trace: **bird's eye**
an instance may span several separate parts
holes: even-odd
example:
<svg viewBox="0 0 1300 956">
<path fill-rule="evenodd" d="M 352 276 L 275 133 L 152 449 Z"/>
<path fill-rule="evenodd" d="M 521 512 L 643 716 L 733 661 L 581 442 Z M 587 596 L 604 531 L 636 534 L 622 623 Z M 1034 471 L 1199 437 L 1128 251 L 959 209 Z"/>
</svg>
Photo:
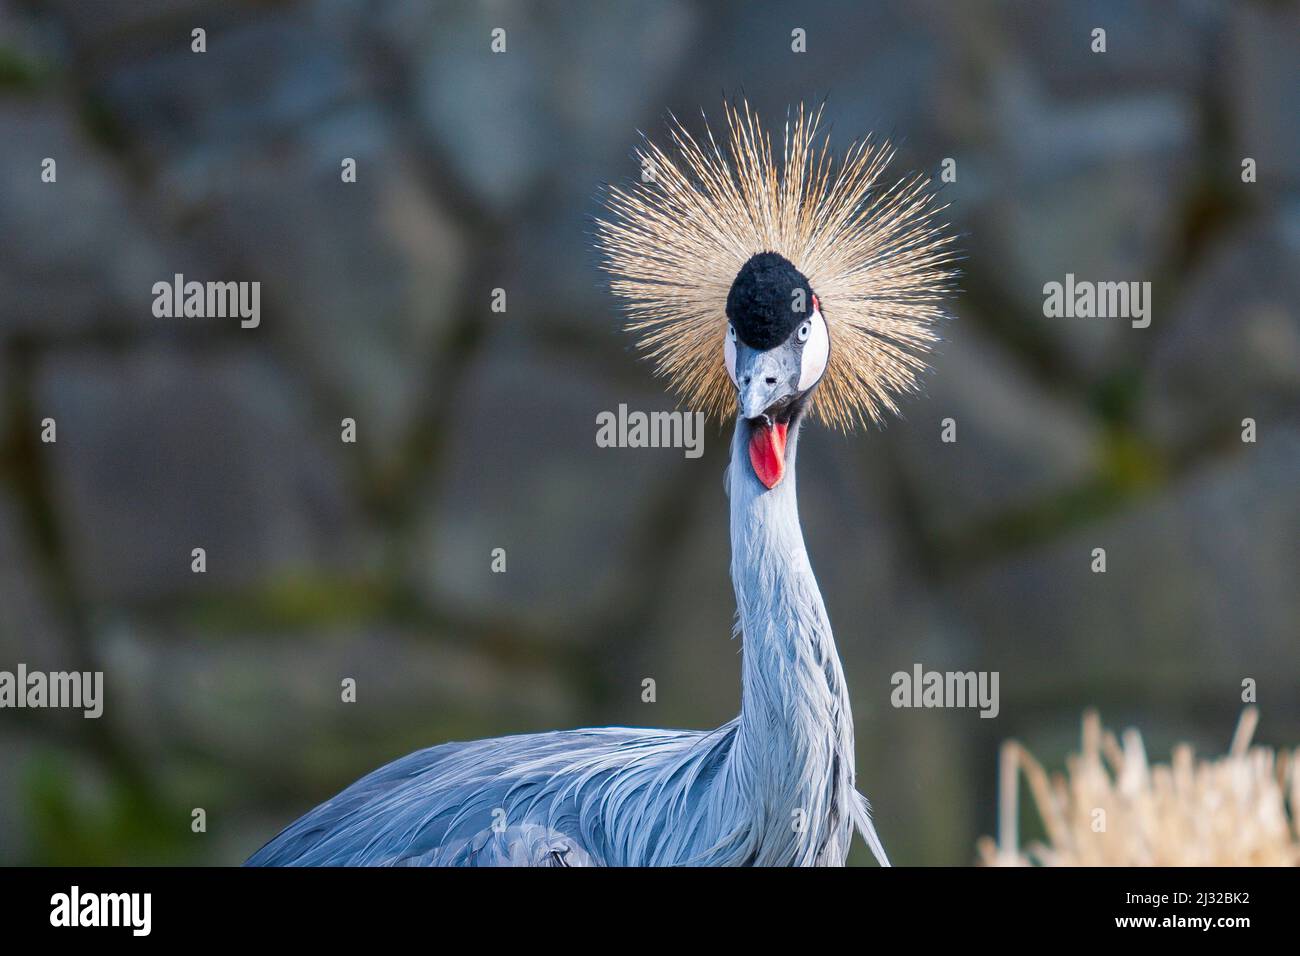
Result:
<svg viewBox="0 0 1300 956">
<path fill-rule="evenodd" d="M 811 322 L 805 322 L 798 328 L 797 333 L 798 341 L 802 343 L 807 341 L 810 333 L 811 326 Z"/>
<path fill-rule="evenodd" d="M 730 339 L 734 342 L 737 338 L 737 334 L 734 325 L 729 324 L 728 328 L 729 334 Z"/>
</svg>

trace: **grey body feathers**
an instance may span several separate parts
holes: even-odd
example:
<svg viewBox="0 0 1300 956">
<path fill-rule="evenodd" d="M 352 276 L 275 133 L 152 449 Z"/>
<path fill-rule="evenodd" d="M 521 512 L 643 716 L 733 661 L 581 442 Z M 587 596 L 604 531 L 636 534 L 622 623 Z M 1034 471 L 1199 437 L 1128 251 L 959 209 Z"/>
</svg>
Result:
<svg viewBox="0 0 1300 956">
<path fill-rule="evenodd" d="M 888 865 L 864 799 L 855 787 L 852 716 L 828 618 L 803 544 L 794 497 L 798 423 L 790 428 L 786 478 L 770 492 L 757 481 L 748 465 L 743 423 L 738 423 L 727 480 L 732 530 L 732 575 L 737 597 L 737 632 L 743 635 L 743 696 L 740 716 L 714 732 L 610 728 L 532 734 L 437 746 L 408 755 L 371 773 L 290 825 L 248 860 L 249 865 L 621 866 L 644 865 L 843 865 L 856 829 L 880 862 Z"/>
</svg>

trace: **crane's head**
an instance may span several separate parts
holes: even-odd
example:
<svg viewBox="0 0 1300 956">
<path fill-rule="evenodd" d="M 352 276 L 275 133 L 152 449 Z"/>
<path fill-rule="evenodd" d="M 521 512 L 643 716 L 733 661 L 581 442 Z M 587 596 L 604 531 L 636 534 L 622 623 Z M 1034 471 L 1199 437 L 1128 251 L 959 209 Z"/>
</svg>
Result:
<svg viewBox="0 0 1300 956">
<path fill-rule="evenodd" d="M 777 147 L 747 103 L 726 107 L 727 146 L 708 129 L 698 138 L 675 120 L 669 128 L 677 156 L 647 140 L 639 152 L 641 182 L 608 188 L 608 218 L 597 219 L 597 237 L 614 294 L 625 300 L 637 344 L 692 408 L 723 418 L 736 413 L 756 476 L 770 489 L 784 476 L 786 432 L 804 415 L 842 429 L 879 422 L 898 409 L 896 398 L 917 388 L 955 277 L 952 240 L 928 177 L 913 174 L 892 182 L 883 178 L 895 150 L 870 138 L 852 143 L 838 160 L 818 127 L 822 109 L 791 111 Z"/>
<path fill-rule="evenodd" d="M 738 416 L 749 425 L 748 445 L 750 461 L 759 480 L 770 489 L 784 477 L 787 430 L 803 410 L 808 399 L 825 372 L 830 352 L 829 336 L 818 298 L 804 275 L 786 258 L 775 252 L 763 252 L 752 256 L 738 272 L 726 299 L 728 324 L 723 346 L 725 368 L 736 389 Z"/>
</svg>

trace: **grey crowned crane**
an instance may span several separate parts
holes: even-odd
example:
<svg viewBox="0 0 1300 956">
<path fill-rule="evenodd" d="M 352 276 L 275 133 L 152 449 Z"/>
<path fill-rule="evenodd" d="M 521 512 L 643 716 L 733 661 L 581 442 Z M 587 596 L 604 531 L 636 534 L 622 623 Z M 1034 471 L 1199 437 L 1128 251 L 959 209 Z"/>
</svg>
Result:
<svg viewBox="0 0 1300 956">
<path fill-rule="evenodd" d="M 796 458 L 801 425 L 810 418 L 847 430 L 896 410 L 895 395 L 914 390 L 952 282 L 953 246 L 924 176 L 880 182 L 894 152 L 886 145 L 857 141 L 837 163 L 818 127 L 820 112 L 799 108 L 786 123 L 779 165 L 756 115 L 744 104 L 727 107 L 727 148 L 709 132 L 698 141 L 673 119 L 673 155 L 647 140 L 637 153 L 649 174 L 633 185 L 608 189 L 607 218 L 597 220 L 597 238 L 613 293 L 628 302 L 629 331 L 690 407 L 736 420 L 725 484 L 730 503 L 731 565 L 743 651 L 740 716 L 714 731 L 614 727 L 574 730 L 442 744 L 408 755 L 370 773 L 288 826 L 249 859 L 249 865 L 616 866 L 698 865 L 843 866 L 856 829 L 883 866 L 888 862 L 856 783 L 851 706 L 831 626 L 804 544 L 796 502 Z"/>
</svg>

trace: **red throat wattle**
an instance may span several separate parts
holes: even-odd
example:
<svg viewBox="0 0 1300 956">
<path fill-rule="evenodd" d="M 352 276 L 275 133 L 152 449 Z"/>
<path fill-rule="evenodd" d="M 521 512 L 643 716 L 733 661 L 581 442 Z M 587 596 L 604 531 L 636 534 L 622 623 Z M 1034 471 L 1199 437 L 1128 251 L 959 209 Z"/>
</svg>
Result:
<svg viewBox="0 0 1300 956">
<path fill-rule="evenodd" d="M 785 457 L 788 423 L 778 422 L 770 426 L 758 423 L 752 424 L 748 450 L 751 464 L 757 477 L 769 489 L 774 488 L 782 479 L 785 466 Z"/>
</svg>

